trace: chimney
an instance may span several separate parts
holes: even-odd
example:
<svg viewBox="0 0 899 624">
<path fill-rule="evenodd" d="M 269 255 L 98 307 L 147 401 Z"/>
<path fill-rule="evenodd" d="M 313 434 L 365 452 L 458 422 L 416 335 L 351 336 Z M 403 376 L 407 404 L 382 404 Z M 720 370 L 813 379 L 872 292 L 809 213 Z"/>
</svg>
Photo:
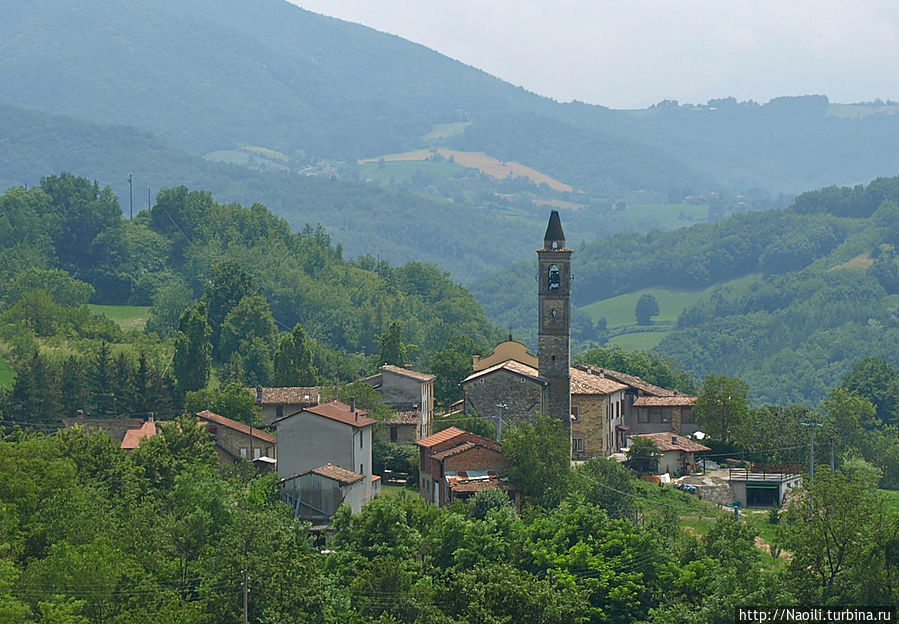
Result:
<svg viewBox="0 0 899 624">
<path fill-rule="evenodd" d="M 79 409 L 75 412 L 76 419 L 77 418 L 82 418 L 84 417 L 84 413 L 83 410 Z"/>
<path fill-rule="evenodd" d="M 354 413 L 356 412 L 356 398 L 354 397 L 350 397 L 350 411 Z"/>
<path fill-rule="evenodd" d="M 671 441 L 673 445 L 677 445 L 678 443 L 678 437 L 676 436 L 672 436 L 672 440 Z"/>
<path fill-rule="evenodd" d="M 263 400 L 263 389 L 261 385 L 257 385 L 255 389 L 256 393 L 256 401 L 257 405 L 261 405 L 261 404 Z"/>
<path fill-rule="evenodd" d="M 154 416 L 155 416 L 153 412 L 149 412 L 148 421 L 148 422 L 153 423 L 154 423 Z"/>
<path fill-rule="evenodd" d="M 600 369 L 599 373 L 599 377 L 604 379 L 605 377 L 604 370 L 602 369 Z"/>
</svg>

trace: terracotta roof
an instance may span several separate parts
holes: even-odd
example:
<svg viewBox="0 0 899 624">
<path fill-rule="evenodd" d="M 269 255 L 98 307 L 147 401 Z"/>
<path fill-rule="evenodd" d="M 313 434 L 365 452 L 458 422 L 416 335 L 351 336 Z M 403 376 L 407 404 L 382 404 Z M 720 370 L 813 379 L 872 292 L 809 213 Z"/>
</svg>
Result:
<svg viewBox="0 0 899 624">
<path fill-rule="evenodd" d="M 685 395 L 673 395 L 660 397 L 650 396 L 643 396 L 636 399 L 633 405 L 639 407 L 665 407 L 688 406 L 692 406 L 698 397 Z"/>
<path fill-rule="evenodd" d="M 413 410 L 411 411 L 407 411 L 397 412 L 389 418 L 381 421 L 384 424 L 393 424 L 416 425 L 418 424 L 419 414 L 419 410 Z"/>
<path fill-rule="evenodd" d="M 675 394 L 675 391 L 669 390 L 650 383 L 637 376 L 591 365 L 580 365 L 575 368 L 585 371 L 601 372 L 606 377 L 642 391 L 653 396 L 670 396 Z"/>
<path fill-rule="evenodd" d="M 533 380 L 545 385 L 548 383 L 546 379 L 540 376 L 538 370 L 532 367 L 514 360 L 506 360 L 506 361 L 476 372 L 469 376 L 461 382 L 463 384 L 478 378 L 482 376 L 490 374 L 501 369 L 509 371 Z"/>
<path fill-rule="evenodd" d="M 364 479 L 365 475 L 360 474 L 329 463 L 328 464 L 311 469 L 293 476 L 281 480 L 281 483 L 310 474 L 314 474 L 340 482 L 348 485 Z"/>
<path fill-rule="evenodd" d="M 636 437 L 647 438 L 653 440 L 660 451 L 672 451 L 695 452 L 708 451 L 710 448 L 684 436 L 676 434 L 662 432 L 664 433 L 636 434 L 629 437 L 632 439 Z"/>
<path fill-rule="evenodd" d="M 456 427 L 452 426 L 448 428 L 433 434 L 417 441 L 416 444 L 425 448 L 429 448 L 453 438 L 461 434 L 465 433 L 465 431 Z"/>
<path fill-rule="evenodd" d="M 320 403 L 321 386 L 315 386 L 311 387 L 262 387 L 262 405 L 314 405 Z M 253 387 L 248 389 L 255 397 L 256 391 Z"/>
<path fill-rule="evenodd" d="M 614 380 L 576 368 L 570 368 L 570 388 L 571 394 L 586 395 L 601 394 L 605 395 L 627 389 L 628 386 Z"/>
<path fill-rule="evenodd" d="M 511 490 L 515 490 L 514 486 L 507 482 L 501 481 L 498 479 L 489 479 L 491 480 L 471 481 L 461 483 L 457 481 L 449 483 L 449 487 L 455 492 L 473 492 L 490 489 L 500 489 L 504 491 Z"/>
<path fill-rule="evenodd" d="M 432 381 L 437 378 L 435 375 L 418 372 L 413 370 L 393 365 L 384 365 L 379 368 L 382 372 L 386 371 L 395 374 L 407 377 L 421 381 Z"/>
<path fill-rule="evenodd" d="M 301 412 L 306 412 L 331 419 L 338 422 L 359 428 L 374 425 L 377 421 L 366 416 L 367 412 L 357 409 L 355 415 L 351 410 L 350 406 L 337 401 L 304 408 Z"/>
<path fill-rule="evenodd" d="M 223 426 L 250 436 L 250 428 L 248 425 L 214 413 L 208 410 L 204 410 L 195 414 L 198 418 Z M 277 440 L 276 436 L 272 434 L 254 427 L 252 430 L 252 437 L 271 444 L 276 444 Z"/>
<path fill-rule="evenodd" d="M 475 443 L 466 441 L 450 448 L 430 455 L 431 458 L 438 460 L 442 460 L 448 457 L 458 454 L 476 447 Z"/>
<path fill-rule="evenodd" d="M 143 439 L 151 437 L 157 434 L 156 424 L 151 421 L 142 424 L 139 428 L 127 430 L 120 447 L 124 449 L 133 449 L 138 447 Z"/>
</svg>

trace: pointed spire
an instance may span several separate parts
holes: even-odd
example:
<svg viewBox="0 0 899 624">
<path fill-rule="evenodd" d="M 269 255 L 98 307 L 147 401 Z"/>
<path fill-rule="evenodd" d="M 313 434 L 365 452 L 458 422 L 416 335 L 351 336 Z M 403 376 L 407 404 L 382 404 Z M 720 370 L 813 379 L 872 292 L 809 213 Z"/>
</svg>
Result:
<svg viewBox="0 0 899 624">
<path fill-rule="evenodd" d="M 552 210 L 550 216 L 544 239 L 544 248 L 549 249 L 561 249 L 565 247 L 565 236 L 563 232 L 559 215 L 558 210 Z"/>
</svg>

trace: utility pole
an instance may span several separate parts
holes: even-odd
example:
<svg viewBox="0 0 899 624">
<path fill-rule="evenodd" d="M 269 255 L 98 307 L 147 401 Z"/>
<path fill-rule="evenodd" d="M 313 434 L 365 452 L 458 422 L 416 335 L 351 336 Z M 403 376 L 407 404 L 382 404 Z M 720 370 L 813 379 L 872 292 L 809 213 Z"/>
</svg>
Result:
<svg viewBox="0 0 899 624">
<path fill-rule="evenodd" d="M 813 420 L 809 420 L 800 424 L 803 426 L 809 428 L 810 441 L 809 460 L 809 488 L 813 484 L 814 474 L 814 438 L 815 428 L 823 425 Z M 809 495 L 810 513 L 813 512 L 813 504 L 811 494 Z"/>
<path fill-rule="evenodd" d="M 243 570 L 244 575 L 243 584 L 243 620 L 244 624 L 248 624 L 248 581 L 249 579 L 248 570 Z"/>
<path fill-rule="evenodd" d="M 129 172 L 128 176 L 129 186 L 129 219 L 133 221 L 133 173 Z"/>
<path fill-rule="evenodd" d="M 151 207 L 151 189 L 149 184 L 147 188 L 147 193 L 148 203 L 147 208 L 148 212 L 150 211 Z"/>
<path fill-rule="evenodd" d="M 502 410 L 508 407 L 506 403 L 500 402 L 502 403 L 495 404 L 498 410 L 497 417 L 497 431 L 496 438 L 497 442 L 501 442 L 502 428 Z"/>
</svg>

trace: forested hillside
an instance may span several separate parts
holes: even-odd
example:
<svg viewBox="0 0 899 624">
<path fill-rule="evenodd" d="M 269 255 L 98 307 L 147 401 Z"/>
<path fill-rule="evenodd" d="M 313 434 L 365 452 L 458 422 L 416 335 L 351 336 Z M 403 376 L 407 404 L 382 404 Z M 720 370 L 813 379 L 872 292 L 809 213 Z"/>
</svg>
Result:
<svg viewBox="0 0 899 624">
<path fill-rule="evenodd" d="M 762 276 L 745 291 L 732 292 L 723 287 L 695 306 L 685 310 L 658 349 L 701 378 L 707 374 L 728 374 L 748 380 L 756 401 L 816 403 L 856 359 L 876 354 L 896 364 L 899 269 L 895 255 L 899 218 L 899 178 L 888 178 L 852 188 L 831 187 L 801 195 L 788 210 L 741 214 L 713 224 L 702 224 L 678 231 L 613 236 L 578 248 L 573 257 L 575 305 L 579 307 L 628 292 L 654 287 L 697 290 L 758 272 Z M 533 263 L 522 263 L 512 270 L 492 276 L 472 288 L 492 320 L 525 336 L 531 336 L 536 318 L 533 290 Z M 584 313 L 575 313 L 573 332 L 583 340 L 597 340 Z"/>
</svg>

